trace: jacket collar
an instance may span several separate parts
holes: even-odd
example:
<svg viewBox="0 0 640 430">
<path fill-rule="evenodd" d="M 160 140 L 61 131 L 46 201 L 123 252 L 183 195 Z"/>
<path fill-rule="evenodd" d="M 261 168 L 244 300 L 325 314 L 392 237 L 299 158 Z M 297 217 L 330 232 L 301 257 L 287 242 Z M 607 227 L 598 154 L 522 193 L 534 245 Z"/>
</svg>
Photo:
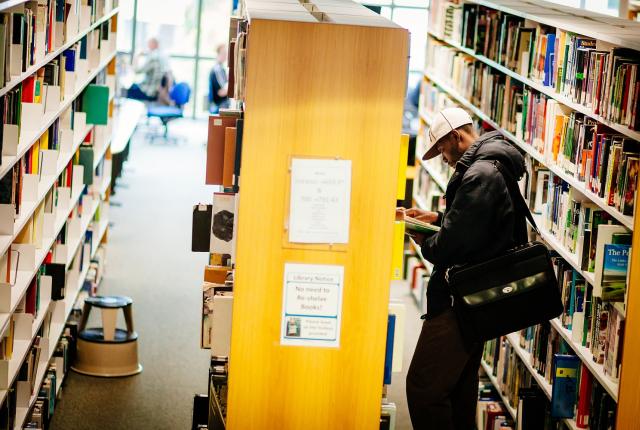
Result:
<svg viewBox="0 0 640 430">
<path fill-rule="evenodd" d="M 455 170 L 464 173 L 471 165 L 476 158 L 476 154 L 480 147 L 487 141 L 492 140 L 498 138 L 503 139 L 502 134 L 498 131 L 494 131 L 492 132 L 486 133 L 478 138 L 465 152 L 461 158 L 456 164 Z"/>
</svg>

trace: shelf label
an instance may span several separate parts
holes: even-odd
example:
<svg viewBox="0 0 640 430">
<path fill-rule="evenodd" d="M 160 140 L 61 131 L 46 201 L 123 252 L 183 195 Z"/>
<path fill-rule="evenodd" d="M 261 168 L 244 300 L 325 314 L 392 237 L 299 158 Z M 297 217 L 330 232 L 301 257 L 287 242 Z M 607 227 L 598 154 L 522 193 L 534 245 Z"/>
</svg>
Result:
<svg viewBox="0 0 640 430">
<path fill-rule="evenodd" d="M 281 318 L 281 335 L 280 344 L 285 345 L 324 347 L 339 347 L 344 273 L 344 267 L 335 265 L 320 265 L 285 263 L 284 276 L 283 307 Z"/>
<path fill-rule="evenodd" d="M 293 158 L 291 165 L 290 203 L 289 218 L 289 242 L 294 243 L 319 244 L 347 244 L 349 239 L 350 210 L 351 172 L 351 160 Z"/>
</svg>

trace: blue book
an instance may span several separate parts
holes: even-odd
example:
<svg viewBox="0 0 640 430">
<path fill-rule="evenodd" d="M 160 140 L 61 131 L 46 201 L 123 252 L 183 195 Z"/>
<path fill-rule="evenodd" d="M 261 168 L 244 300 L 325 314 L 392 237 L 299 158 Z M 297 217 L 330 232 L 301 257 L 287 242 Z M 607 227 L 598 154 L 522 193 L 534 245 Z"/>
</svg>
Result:
<svg viewBox="0 0 640 430">
<path fill-rule="evenodd" d="M 396 315 L 390 314 L 388 317 L 388 322 L 386 344 L 385 360 L 384 369 L 384 375 L 383 384 L 391 384 L 392 374 L 393 347 L 394 341 L 395 325 Z"/>
<path fill-rule="evenodd" d="M 579 358 L 574 355 L 554 354 L 553 361 L 553 373 L 551 407 L 551 416 L 554 418 L 574 418 L 574 410 L 577 399 L 578 384 L 579 372 L 581 363 Z"/>
<path fill-rule="evenodd" d="M 68 49 L 63 52 L 63 54 L 65 58 L 65 71 L 72 72 L 76 71 L 75 70 L 76 49 Z"/>
<path fill-rule="evenodd" d="M 553 66 L 553 61 L 555 46 L 555 41 L 556 35 L 550 32 L 547 36 L 547 40 L 545 57 L 544 68 L 544 75 L 543 86 L 552 86 Z"/>
<path fill-rule="evenodd" d="M 605 244 L 604 249 L 602 284 L 602 299 L 608 301 L 624 301 L 624 296 L 626 288 L 626 281 L 628 269 L 630 244 L 613 244 Z"/>
</svg>

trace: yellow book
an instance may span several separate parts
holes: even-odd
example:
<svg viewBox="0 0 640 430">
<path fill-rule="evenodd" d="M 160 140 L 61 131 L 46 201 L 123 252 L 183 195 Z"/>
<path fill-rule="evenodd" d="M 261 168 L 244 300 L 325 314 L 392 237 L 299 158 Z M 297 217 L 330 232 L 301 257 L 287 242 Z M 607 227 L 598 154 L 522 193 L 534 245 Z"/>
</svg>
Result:
<svg viewBox="0 0 640 430">
<path fill-rule="evenodd" d="M 398 177 L 397 200 L 404 200 L 405 198 L 406 183 L 407 173 L 407 166 L 409 143 L 409 134 L 401 134 L 400 159 L 398 173 Z"/>
<path fill-rule="evenodd" d="M 13 243 L 20 244 L 28 244 L 32 243 L 31 240 L 33 236 L 33 218 L 31 218 L 26 224 L 16 237 Z"/>
<path fill-rule="evenodd" d="M 36 249 L 42 249 L 43 226 L 45 209 L 45 202 L 42 202 L 36 209 L 33 216 L 33 223 L 32 230 L 31 243 L 35 245 Z"/>
<path fill-rule="evenodd" d="M 39 155 L 41 147 L 41 141 L 37 140 L 32 147 L 31 152 L 32 150 L 32 154 L 31 163 L 32 163 L 31 170 L 31 174 L 38 174 L 39 172 Z M 45 134 L 47 134 L 46 131 Z"/>
<path fill-rule="evenodd" d="M 46 150 L 50 149 L 49 146 L 49 133 L 47 130 L 40 138 L 40 149 L 42 150 Z"/>
<path fill-rule="evenodd" d="M 403 276 L 404 242 L 405 226 L 405 222 L 396 220 L 394 223 L 393 248 L 392 257 L 392 280 L 401 280 Z"/>
</svg>

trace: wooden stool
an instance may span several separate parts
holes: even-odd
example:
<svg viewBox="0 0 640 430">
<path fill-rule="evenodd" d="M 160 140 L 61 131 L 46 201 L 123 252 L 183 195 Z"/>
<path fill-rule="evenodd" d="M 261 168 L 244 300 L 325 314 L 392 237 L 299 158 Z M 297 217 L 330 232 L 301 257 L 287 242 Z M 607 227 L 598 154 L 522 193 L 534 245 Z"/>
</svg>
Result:
<svg viewBox="0 0 640 430">
<path fill-rule="evenodd" d="M 136 375 L 142 371 L 142 367 L 138 361 L 137 333 L 133 330 L 132 299 L 124 296 L 96 296 L 85 299 L 82 318 L 79 327 L 76 362 L 72 368 L 76 372 L 93 376 L 112 377 Z M 102 327 L 92 328 L 86 328 L 90 312 L 93 307 L 101 308 Z M 123 310 L 127 330 L 116 327 L 118 308 Z"/>
</svg>

